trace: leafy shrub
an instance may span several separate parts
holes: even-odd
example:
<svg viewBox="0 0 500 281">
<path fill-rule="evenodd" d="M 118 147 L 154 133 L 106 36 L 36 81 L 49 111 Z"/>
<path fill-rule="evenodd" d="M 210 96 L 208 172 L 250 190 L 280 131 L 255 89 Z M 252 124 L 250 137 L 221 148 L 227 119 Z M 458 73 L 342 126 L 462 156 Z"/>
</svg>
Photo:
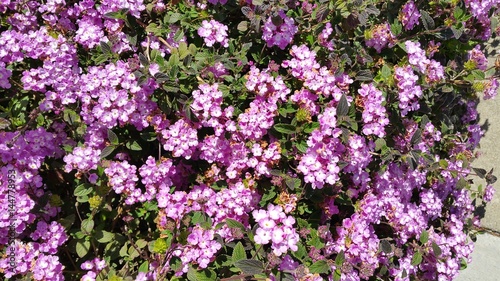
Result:
<svg viewBox="0 0 500 281">
<path fill-rule="evenodd" d="M 4 277 L 26 280 L 230 280 L 254 278 L 277 280 L 452 280 L 469 261 L 480 220 L 474 211 L 493 197 L 493 172 L 471 166 L 482 133 L 476 108 L 479 98 L 492 99 L 498 90 L 497 68 L 487 68 L 487 59 L 477 44 L 488 39 L 495 30 L 496 1 L 471 0 L 463 1 L 290 1 L 284 0 L 128 1 L 2 1 L 0 47 L 1 126 L 0 137 L 1 184 L 0 267 Z M 486 188 L 473 186 L 473 173 L 486 181 Z"/>
</svg>

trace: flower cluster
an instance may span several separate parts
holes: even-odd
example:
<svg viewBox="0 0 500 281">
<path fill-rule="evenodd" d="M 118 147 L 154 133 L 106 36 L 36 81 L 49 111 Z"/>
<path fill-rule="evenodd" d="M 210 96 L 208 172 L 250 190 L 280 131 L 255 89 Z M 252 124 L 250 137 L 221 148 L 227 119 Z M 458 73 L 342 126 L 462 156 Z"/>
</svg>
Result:
<svg viewBox="0 0 500 281">
<path fill-rule="evenodd" d="M 131 205 L 137 202 L 144 202 L 146 199 L 142 193 L 140 189 L 136 188 L 136 183 L 138 180 L 136 173 L 137 168 L 133 165 L 130 165 L 127 160 L 120 162 L 111 162 L 109 167 L 104 170 L 109 179 L 108 185 L 118 194 L 124 193 L 127 197 L 124 203 Z"/>
<path fill-rule="evenodd" d="M 292 55 L 292 59 L 283 61 L 282 66 L 290 69 L 291 75 L 304 82 L 303 85 L 310 90 L 318 94 L 318 95 L 331 96 L 338 102 L 344 93 L 348 91 L 349 86 L 353 81 L 347 74 L 338 75 L 334 75 L 331 70 L 324 66 L 322 67 L 316 60 L 316 53 L 312 51 L 305 45 L 298 46 L 294 45 L 291 49 L 290 54 Z M 350 102 L 353 97 L 347 97 Z"/>
<path fill-rule="evenodd" d="M 81 269 L 84 270 L 89 271 L 80 279 L 83 281 L 95 281 L 97 276 L 102 270 L 106 268 L 106 261 L 99 258 L 95 258 L 92 260 L 88 260 L 81 264 Z"/>
<path fill-rule="evenodd" d="M 209 20 L 211 21 L 204 20 L 201 27 L 197 31 L 199 36 L 203 38 L 205 43 L 208 47 L 212 47 L 216 42 L 220 43 L 223 47 L 227 48 L 229 46 L 229 42 L 227 37 L 227 33 L 228 27 L 215 20 Z"/>
<path fill-rule="evenodd" d="M 187 245 L 173 252 L 173 255 L 180 257 L 183 265 L 182 270 L 185 274 L 188 270 L 188 266 L 192 264 L 197 264 L 201 268 L 206 268 L 211 261 L 215 258 L 215 254 L 221 249 L 222 245 L 215 240 L 215 234 L 214 230 L 205 230 L 199 226 L 195 226 L 195 227 L 191 229 L 190 233 L 187 238 Z"/>
<path fill-rule="evenodd" d="M 275 256 L 280 256 L 288 252 L 288 250 L 297 251 L 298 247 L 297 244 L 299 240 L 299 236 L 294 227 L 295 219 L 291 216 L 287 216 L 283 211 L 282 207 L 269 204 L 266 211 L 262 209 L 253 211 L 252 215 L 259 227 L 257 228 L 254 239 L 256 244 L 265 245 L 271 243 L 271 247 Z"/>
<path fill-rule="evenodd" d="M 442 65 L 438 62 L 432 59 L 427 58 L 424 50 L 420 48 L 420 42 L 406 41 L 405 44 L 410 64 L 417 67 L 421 73 L 426 74 L 426 80 L 429 82 L 436 82 L 442 80 L 444 77 L 444 69 Z"/>
<path fill-rule="evenodd" d="M 411 66 L 408 65 L 403 67 L 396 67 L 394 77 L 397 82 L 399 101 L 399 107 L 401 110 L 401 115 L 406 116 L 409 111 L 414 111 L 420 109 L 419 99 L 423 94 L 421 87 L 417 84 L 418 76 L 414 74 L 413 70 Z"/>
<path fill-rule="evenodd" d="M 321 45 L 326 48 L 330 51 L 333 51 L 334 49 L 334 44 L 333 40 L 328 40 L 329 36 L 333 33 L 333 29 L 330 22 L 327 22 L 325 26 L 321 33 L 318 36 L 318 40 Z"/>
<path fill-rule="evenodd" d="M 167 129 L 161 130 L 163 144 L 163 148 L 168 151 L 172 151 L 174 157 L 184 157 L 188 159 L 192 156 L 198 144 L 197 130 L 187 121 L 183 119 L 179 119 L 178 121 L 173 124 Z"/>
<path fill-rule="evenodd" d="M 250 103 L 250 107 L 243 113 L 238 116 L 238 125 L 240 128 L 240 132 L 245 136 L 257 140 L 261 138 L 274 123 L 273 117 L 277 115 L 278 103 L 280 101 L 285 101 L 287 96 L 291 91 L 284 83 L 282 78 L 279 76 L 275 78 L 266 70 L 261 71 L 257 67 L 252 66 L 245 85 L 248 90 L 256 93 L 257 95 L 255 99 Z"/>
<path fill-rule="evenodd" d="M 500 84 L 496 78 L 493 78 L 488 81 L 485 84 L 483 92 L 483 98 L 484 100 L 493 99 L 497 96 Z"/>
<path fill-rule="evenodd" d="M 476 191 L 469 180 L 474 152 L 483 134 L 478 119 L 476 96 L 472 92 L 483 93 L 484 99 L 494 98 L 500 85 L 487 71 L 487 58 L 480 48 L 463 39 L 487 38 L 492 33 L 489 16 L 495 14 L 496 0 L 467 0 L 451 5 L 419 5 L 413 0 L 393 5 L 362 4 L 355 18 L 343 6 L 313 1 L 240 1 L 236 7 L 225 0 L 191 1 L 90 0 L 0 1 L 0 87 L 5 94 L 0 101 L 0 278 L 44 280 L 99 280 L 106 274 L 134 280 L 210 279 L 215 271 L 223 279 L 234 279 L 234 272 L 243 270 L 252 249 L 259 249 L 252 262 L 265 264 L 269 278 L 364 280 L 377 278 L 387 280 L 452 280 L 465 260 L 469 262 L 473 246 L 466 235 L 474 234 L 476 199 L 491 201 L 494 195 L 493 175 L 487 174 L 485 192 Z M 76 246 L 76 254 L 61 252 L 66 243 Z M 452 28 L 454 38 L 438 35 Z M 399 14 L 399 21 L 385 16 Z M 413 38 L 397 44 L 399 38 Z"/>
<path fill-rule="evenodd" d="M 468 52 L 468 57 L 469 61 L 473 63 L 474 67 L 480 70 L 486 70 L 487 66 L 487 60 L 484 54 L 480 49 L 480 45 L 475 45 L 477 46 Z"/>
<path fill-rule="evenodd" d="M 406 31 L 411 30 L 419 23 L 419 19 L 421 16 L 413 0 L 411 0 L 404 5 L 401 10 L 398 17 L 399 20 L 402 24 Z"/>
<path fill-rule="evenodd" d="M 66 155 L 63 159 L 66 163 L 65 170 L 67 173 L 75 169 L 81 173 L 85 173 L 91 170 L 97 169 L 97 166 L 100 160 L 100 151 L 94 149 L 90 147 L 76 147 L 71 154 Z"/>
<path fill-rule="evenodd" d="M 5 68 L 5 64 L 4 62 L 0 62 L 0 87 L 6 89 L 8 89 L 12 86 L 11 85 L 9 81 L 9 77 L 12 75 L 12 71 L 9 70 Z"/>
<path fill-rule="evenodd" d="M 365 34 L 365 42 L 368 47 L 373 47 L 379 53 L 386 47 L 394 47 L 395 36 L 391 33 L 390 27 L 388 23 L 383 23 L 378 25 L 377 25 Z"/>
<path fill-rule="evenodd" d="M 340 170 L 339 163 L 341 156 L 345 149 L 340 139 L 341 131 L 339 128 L 335 128 L 336 124 L 336 114 L 335 108 L 329 106 L 323 113 L 319 115 L 320 128 L 313 131 L 307 142 L 308 148 L 305 154 L 303 155 L 297 168 L 304 176 L 304 181 L 312 184 L 312 188 L 322 188 L 326 183 L 332 185 L 336 183 L 339 179 L 339 174 Z"/>
<path fill-rule="evenodd" d="M 358 91 L 364 108 L 362 115 L 364 124 L 363 129 L 363 133 L 366 135 L 375 135 L 381 138 L 385 136 L 385 126 L 389 124 L 389 120 L 386 116 L 386 110 L 383 104 L 385 99 L 381 91 L 376 89 L 373 84 L 363 84 Z"/>
<path fill-rule="evenodd" d="M 298 29 L 293 18 L 288 17 L 284 12 L 285 11 L 280 10 L 275 17 L 269 17 L 262 28 L 262 39 L 266 41 L 268 47 L 277 46 L 283 50 L 292 42 L 294 36 L 298 31 Z"/>
</svg>

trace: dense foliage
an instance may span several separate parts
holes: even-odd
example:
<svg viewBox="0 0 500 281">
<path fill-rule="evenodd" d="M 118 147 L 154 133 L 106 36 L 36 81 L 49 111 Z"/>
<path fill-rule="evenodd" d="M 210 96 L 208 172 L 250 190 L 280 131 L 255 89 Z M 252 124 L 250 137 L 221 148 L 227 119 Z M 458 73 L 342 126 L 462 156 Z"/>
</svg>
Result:
<svg viewBox="0 0 500 281">
<path fill-rule="evenodd" d="M 477 104 L 480 98 L 489 99 L 497 94 L 500 63 L 490 68 L 479 44 L 495 33 L 498 0 L 379 1 L 343 0 L 213 0 L 203 1 L 95 0 L 4 0 L 0 2 L 1 23 L 0 46 L 0 235 L 0 275 L 17 280 L 231 280 L 254 279 L 285 280 L 452 280 L 469 261 L 480 220 L 475 210 L 493 197 L 493 174 L 471 164 L 483 130 L 478 123 Z M 486 187 L 472 182 L 472 174 Z"/>
</svg>

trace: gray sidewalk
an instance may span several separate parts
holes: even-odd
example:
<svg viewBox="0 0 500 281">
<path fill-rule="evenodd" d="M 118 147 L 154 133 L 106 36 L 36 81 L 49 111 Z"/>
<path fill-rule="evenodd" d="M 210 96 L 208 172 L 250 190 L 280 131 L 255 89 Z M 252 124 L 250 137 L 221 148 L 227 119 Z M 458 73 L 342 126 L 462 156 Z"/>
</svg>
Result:
<svg viewBox="0 0 500 281">
<path fill-rule="evenodd" d="M 494 167 L 494 173 L 500 180 L 500 94 L 495 100 L 481 101 L 478 107 L 478 111 L 480 115 L 480 123 L 485 133 L 480 143 L 479 151 L 481 155 L 477 160 L 472 163 L 474 167 L 489 170 Z M 500 280 L 500 237 L 486 233 L 478 237 L 472 257 L 472 262 L 463 272 L 462 270 L 456 281 L 496 281 Z M 486 208 L 485 215 L 482 221 L 481 226 L 492 232 L 500 233 L 500 181 L 494 184 L 496 191 L 495 195 L 493 199 Z M 499 37 L 490 41 L 486 48 L 486 54 L 489 59 L 489 65 L 493 66 L 496 56 L 500 54 Z M 475 180 L 476 185 L 481 184 L 485 186 L 484 180 Z"/>
</svg>

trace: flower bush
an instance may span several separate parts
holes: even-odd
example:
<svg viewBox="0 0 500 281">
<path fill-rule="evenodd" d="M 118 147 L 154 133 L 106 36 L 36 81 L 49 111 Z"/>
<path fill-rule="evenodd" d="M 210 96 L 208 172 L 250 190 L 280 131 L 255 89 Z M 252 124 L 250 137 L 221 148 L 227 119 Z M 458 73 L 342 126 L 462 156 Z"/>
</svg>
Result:
<svg viewBox="0 0 500 281">
<path fill-rule="evenodd" d="M 495 177 L 490 171 L 472 165 L 483 130 L 478 124 L 478 99 L 491 99 L 497 95 L 499 63 L 489 69 L 480 44 L 497 31 L 495 15 L 500 1 L 473 0 L 407 1 L 212 0 L 164 1 L 159 0 L 7 1 L 1 1 L 0 66 L 0 189 L 0 275 L 11 280 L 235 280 L 251 278 L 273 280 L 452 280 L 470 260 L 475 236 L 480 230 L 477 209 L 493 198 Z"/>
</svg>

